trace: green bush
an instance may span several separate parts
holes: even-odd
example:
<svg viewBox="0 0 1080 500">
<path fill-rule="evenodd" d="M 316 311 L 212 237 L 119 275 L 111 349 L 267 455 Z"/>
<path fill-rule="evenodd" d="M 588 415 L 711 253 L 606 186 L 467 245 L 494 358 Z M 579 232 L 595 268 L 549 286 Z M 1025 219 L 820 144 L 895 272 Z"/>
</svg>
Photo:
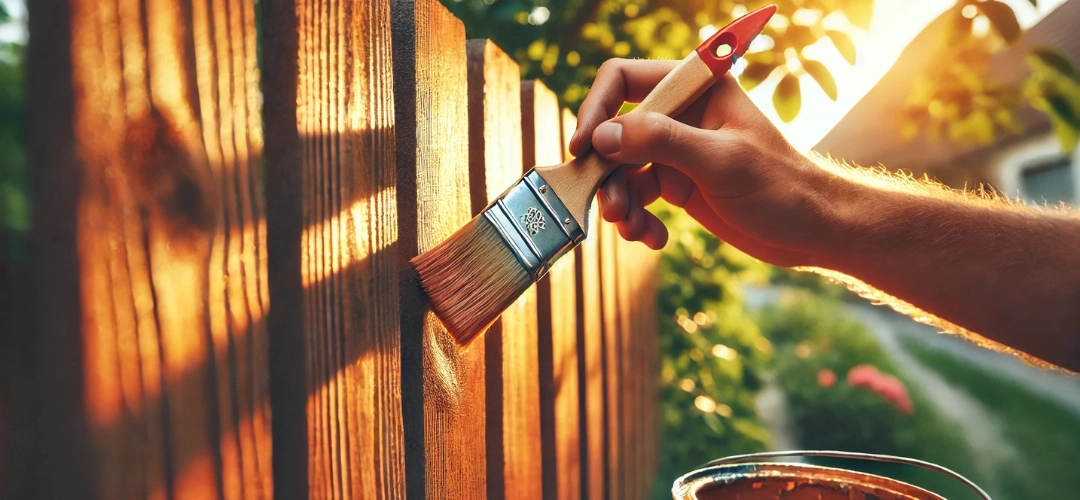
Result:
<svg viewBox="0 0 1080 500">
<path fill-rule="evenodd" d="M 760 375 L 771 359 L 771 346 L 745 311 L 740 293 L 740 283 L 749 281 L 763 283 L 768 279 L 769 268 L 717 239 L 679 211 L 660 209 L 658 213 L 669 226 L 675 241 L 670 242 L 662 255 L 658 299 L 660 330 L 662 421 L 659 463 L 653 498 L 670 498 L 670 487 L 675 478 L 710 460 L 724 456 L 766 450 L 770 437 L 755 413 L 754 396 L 762 385 Z"/>
<path fill-rule="evenodd" d="M 920 459 L 943 465 L 971 477 L 971 451 L 959 433 L 955 423 L 942 417 L 920 390 L 905 377 L 863 324 L 845 315 L 835 301 L 802 291 L 786 293 L 778 303 L 761 309 L 758 322 L 763 332 L 772 342 L 775 350 L 774 371 L 777 383 L 787 396 L 790 418 L 802 447 L 809 449 L 851 451 L 897 455 Z M 968 491 L 943 476 L 913 468 L 886 464 L 841 463 L 828 460 L 828 464 L 880 474 L 916 484 L 951 498 L 968 498 Z M 860 365 L 873 365 L 880 373 L 892 375 L 906 387 L 912 406 L 909 414 L 878 393 L 861 386 L 854 387 L 845 380 L 851 369 Z M 835 382 L 824 387 L 817 378 L 825 369 L 835 374 Z"/>
</svg>

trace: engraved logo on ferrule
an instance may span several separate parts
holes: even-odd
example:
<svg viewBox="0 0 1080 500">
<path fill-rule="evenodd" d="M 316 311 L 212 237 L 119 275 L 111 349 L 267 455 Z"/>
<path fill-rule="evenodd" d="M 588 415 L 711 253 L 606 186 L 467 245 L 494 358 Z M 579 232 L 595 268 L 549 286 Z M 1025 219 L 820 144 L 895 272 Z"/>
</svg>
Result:
<svg viewBox="0 0 1080 500">
<path fill-rule="evenodd" d="M 530 207 L 526 214 L 522 215 L 520 219 L 524 227 L 529 234 L 530 235 L 535 235 L 542 230 L 546 229 L 546 219 L 541 211 L 534 207 Z"/>
</svg>

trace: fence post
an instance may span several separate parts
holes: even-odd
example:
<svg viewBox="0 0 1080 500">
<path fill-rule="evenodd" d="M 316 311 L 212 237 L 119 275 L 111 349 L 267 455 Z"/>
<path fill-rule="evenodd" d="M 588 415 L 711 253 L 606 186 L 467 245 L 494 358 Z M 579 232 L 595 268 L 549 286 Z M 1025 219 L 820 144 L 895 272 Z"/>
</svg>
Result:
<svg viewBox="0 0 1080 500">
<path fill-rule="evenodd" d="M 604 483 L 606 472 L 607 454 L 605 449 L 606 415 L 605 362 L 603 344 L 604 340 L 601 291 L 600 228 L 597 219 L 599 212 L 595 211 L 589 221 L 589 236 L 576 250 L 579 323 L 578 342 L 580 352 L 579 367 L 582 374 L 581 392 L 582 424 L 582 445 L 583 497 L 594 500 L 606 499 Z"/>
<path fill-rule="evenodd" d="M 565 339 L 555 339 L 556 334 L 569 328 L 572 333 L 575 328 L 572 275 L 574 266 L 571 254 L 562 258 L 536 286 L 537 308 L 539 381 L 543 498 L 561 498 L 560 492 L 565 491 L 565 480 L 568 463 L 565 453 L 567 443 L 566 422 L 559 423 L 557 416 L 562 419 L 563 402 L 557 400 L 562 381 L 557 377 L 565 362 L 556 360 L 565 343 Z M 562 162 L 561 114 L 556 95 L 538 80 L 522 82 L 523 167 L 526 171 L 534 166 L 556 165 Z"/>
<path fill-rule="evenodd" d="M 466 54 L 463 24 L 435 0 L 391 0 L 394 90 L 397 137 L 397 196 L 399 212 L 399 266 L 445 239 L 471 219 L 469 192 L 460 188 L 468 185 L 467 124 Z M 458 346 L 431 311 L 414 273 L 407 268 L 401 290 L 402 378 L 406 459 L 406 487 L 409 498 L 482 498 L 486 492 L 486 477 L 484 341 L 473 342 L 464 347 Z"/>
<path fill-rule="evenodd" d="M 264 2 L 267 56 L 268 194 L 275 207 L 270 215 L 273 334 L 275 434 L 275 475 L 281 498 L 401 498 L 405 497 L 397 256 L 398 210 L 390 46 L 390 5 L 384 1 L 337 4 L 324 0 L 297 0 L 293 2 Z"/>
<path fill-rule="evenodd" d="M 622 356 L 622 338 L 620 334 L 619 307 L 617 291 L 620 280 L 617 249 L 619 238 L 615 225 L 604 221 L 599 221 L 599 230 L 595 236 L 599 239 L 601 267 L 601 299 L 603 322 L 605 362 L 606 416 L 606 424 L 607 470 L 605 482 L 608 498 L 624 498 L 625 491 L 623 487 L 623 419 L 622 366 L 626 361 Z"/>
<path fill-rule="evenodd" d="M 28 98 L 30 165 L 35 220 L 33 273 L 39 278 L 30 315 L 39 351 L 41 410 L 39 495 L 51 498 L 158 498 L 267 497 L 272 494 L 265 324 L 266 308 L 263 208 L 259 170 L 262 145 L 255 46 L 255 18 L 251 2 L 224 0 L 213 10 L 205 3 L 176 0 L 137 4 L 75 0 L 31 2 Z"/>
<path fill-rule="evenodd" d="M 486 356 L 488 499 L 538 499 L 542 490 L 537 352 L 536 294 L 535 287 L 529 289 L 503 313 L 501 317 L 484 335 Z M 469 63 L 469 156 L 473 214 L 479 213 L 492 200 L 519 178 L 522 161 L 521 100 L 520 68 L 512 59 L 488 40 L 469 40 L 467 47 Z"/>
</svg>

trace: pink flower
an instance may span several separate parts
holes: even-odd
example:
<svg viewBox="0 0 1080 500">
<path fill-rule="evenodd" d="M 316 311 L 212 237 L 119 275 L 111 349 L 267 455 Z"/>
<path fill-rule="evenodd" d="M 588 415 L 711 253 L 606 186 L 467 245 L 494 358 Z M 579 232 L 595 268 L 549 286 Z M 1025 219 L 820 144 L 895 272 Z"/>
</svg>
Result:
<svg viewBox="0 0 1080 500">
<path fill-rule="evenodd" d="M 910 414 L 913 410 L 913 405 L 908 394 L 905 385 L 895 377 L 890 375 L 882 375 L 876 383 L 874 390 L 885 398 L 904 413 Z"/>
<path fill-rule="evenodd" d="M 854 387 L 862 386 L 871 387 L 875 380 L 880 376 L 880 372 L 873 365 L 863 364 L 854 367 L 849 370 L 847 377 L 848 384 Z"/>
<path fill-rule="evenodd" d="M 903 413 L 908 414 L 913 413 L 913 404 L 904 384 L 894 376 L 881 373 L 873 365 L 864 364 L 852 368 L 848 373 L 847 378 L 848 384 L 854 387 L 865 387 L 880 395 Z"/>
<path fill-rule="evenodd" d="M 822 387 L 831 387 L 836 381 L 836 377 L 835 373 L 831 370 L 827 369 L 823 369 L 818 372 L 817 376 L 817 380 L 818 384 Z"/>
</svg>

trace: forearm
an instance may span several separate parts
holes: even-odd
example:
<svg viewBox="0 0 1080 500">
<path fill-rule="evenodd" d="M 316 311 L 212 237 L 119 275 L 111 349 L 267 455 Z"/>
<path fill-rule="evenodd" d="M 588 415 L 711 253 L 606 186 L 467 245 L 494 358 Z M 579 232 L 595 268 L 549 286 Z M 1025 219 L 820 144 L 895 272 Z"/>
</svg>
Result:
<svg viewBox="0 0 1080 500">
<path fill-rule="evenodd" d="M 876 188 L 850 180 L 834 181 L 828 209 L 832 225 L 827 241 L 821 241 L 820 261 L 814 265 L 847 274 L 940 318 L 988 338 L 1070 370 L 1080 371 L 1080 217 L 1073 213 L 1009 206 L 1002 202 L 972 201 L 956 195 Z"/>
</svg>

